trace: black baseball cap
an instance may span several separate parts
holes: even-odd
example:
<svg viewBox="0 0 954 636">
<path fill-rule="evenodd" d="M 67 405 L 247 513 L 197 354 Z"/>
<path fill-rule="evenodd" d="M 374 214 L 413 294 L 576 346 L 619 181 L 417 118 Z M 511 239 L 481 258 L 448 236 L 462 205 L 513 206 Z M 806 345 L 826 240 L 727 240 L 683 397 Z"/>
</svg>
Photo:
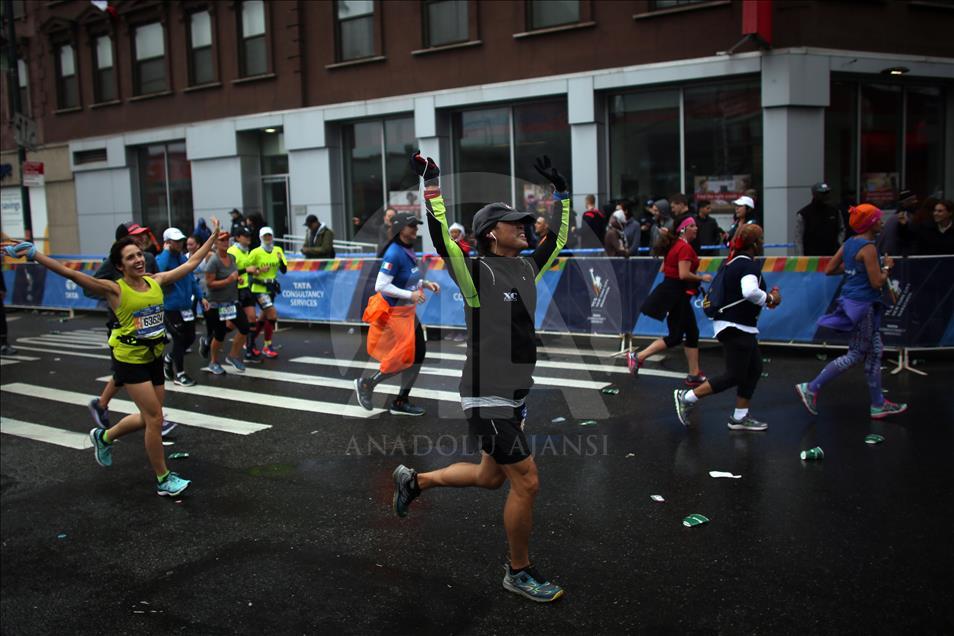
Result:
<svg viewBox="0 0 954 636">
<path fill-rule="evenodd" d="M 812 186 L 811 190 L 813 194 L 823 194 L 830 193 L 831 189 L 828 183 L 824 182 L 818 182 Z"/>
<path fill-rule="evenodd" d="M 482 236 L 499 222 L 522 222 L 526 223 L 535 221 L 535 216 L 528 212 L 519 212 L 507 204 L 498 202 L 487 205 L 480 209 L 474 216 L 472 225 L 473 225 L 475 236 L 480 237 Z"/>
<path fill-rule="evenodd" d="M 235 237 L 243 236 L 252 237 L 252 230 L 248 226 L 242 225 L 240 226 L 236 226 L 232 231 L 232 236 Z"/>
<path fill-rule="evenodd" d="M 408 212 L 397 212 L 392 220 L 391 230 L 395 236 L 403 229 L 406 227 L 419 225 L 421 222 L 415 214 Z"/>
<path fill-rule="evenodd" d="M 304 224 L 304 226 L 308 226 L 312 223 L 314 222 L 318 222 L 318 219 L 316 215 L 312 214 L 311 214 L 306 217 Z"/>
</svg>

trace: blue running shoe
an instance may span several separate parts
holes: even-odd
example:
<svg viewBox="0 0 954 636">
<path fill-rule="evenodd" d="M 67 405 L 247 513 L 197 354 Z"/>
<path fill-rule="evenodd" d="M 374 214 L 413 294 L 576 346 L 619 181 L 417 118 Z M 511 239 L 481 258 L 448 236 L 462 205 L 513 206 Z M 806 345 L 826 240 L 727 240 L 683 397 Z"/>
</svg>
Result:
<svg viewBox="0 0 954 636">
<path fill-rule="evenodd" d="M 392 503 L 392 507 L 396 515 L 400 517 L 406 517 L 408 513 L 408 508 L 411 502 L 419 495 L 421 491 L 416 482 L 416 471 L 403 465 L 399 465 L 392 473 L 392 477 L 394 481 L 395 487 Z"/>
<path fill-rule="evenodd" d="M 811 415 L 818 415 L 817 404 L 817 394 L 811 391 L 808 383 L 798 383 L 795 387 L 796 392 L 803 404 Z"/>
<path fill-rule="evenodd" d="M 97 427 L 105 429 L 110 427 L 108 408 L 99 406 L 101 405 L 98 397 L 92 399 L 88 404 L 89 411 Z"/>
<path fill-rule="evenodd" d="M 533 601 L 542 603 L 555 601 L 563 596 L 564 590 L 559 586 L 548 581 L 531 566 L 524 569 L 515 574 L 511 573 L 509 565 L 505 565 L 505 575 L 503 579 L 503 587 L 508 590 L 521 595 Z"/>
<path fill-rule="evenodd" d="M 240 359 L 229 356 L 226 356 L 225 360 L 227 364 L 234 368 L 236 372 L 240 373 L 244 373 L 246 370 L 246 366 Z"/>
<path fill-rule="evenodd" d="M 178 423 L 164 419 L 162 424 L 161 433 L 161 437 L 165 437 L 170 433 L 178 426 Z"/>
<path fill-rule="evenodd" d="M 886 399 L 881 406 L 870 406 L 870 417 L 873 419 L 882 419 L 893 415 L 902 413 L 906 411 L 908 407 L 906 403 L 894 403 Z"/>
<path fill-rule="evenodd" d="M 161 496 L 176 496 L 182 493 L 191 483 L 191 481 L 180 477 L 176 472 L 170 472 L 163 481 L 157 483 L 156 490 L 157 494 Z"/>
<path fill-rule="evenodd" d="M 212 362 L 208 365 L 207 370 L 215 375 L 222 375 L 226 373 L 224 369 L 218 362 Z"/>
<path fill-rule="evenodd" d="M 104 442 L 102 438 L 105 429 L 98 428 L 94 428 L 89 431 L 89 436 L 92 442 L 95 455 L 94 456 L 96 461 L 100 466 L 105 467 L 111 466 L 112 460 L 111 456 L 112 448 L 112 444 Z"/>
</svg>

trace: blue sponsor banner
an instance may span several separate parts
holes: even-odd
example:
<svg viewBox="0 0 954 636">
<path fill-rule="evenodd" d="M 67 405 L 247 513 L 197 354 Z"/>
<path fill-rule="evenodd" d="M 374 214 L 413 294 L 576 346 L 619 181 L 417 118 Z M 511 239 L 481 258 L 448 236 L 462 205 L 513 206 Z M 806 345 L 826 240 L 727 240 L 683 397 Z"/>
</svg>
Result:
<svg viewBox="0 0 954 636">
<path fill-rule="evenodd" d="M 89 309 L 105 306 L 105 302 L 95 298 L 87 297 L 81 287 L 72 281 L 62 277 L 39 266 L 34 266 L 33 270 L 46 270 L 46 278 L 43 293 L 43 299 L 42 306 L 54 308 Z"/>
<path fill-rule="evenodd" d="M 361 270 L 340 269 L 329 271 L 324 270 L 310 271 L 289 271 L 279 276 L 281 291 L 274 301 L 280 318 L 319 322 L 323 321 L 342 322 L 361 318 L 349 315 L 352 299 L 358 286 Z"/>
</svg>

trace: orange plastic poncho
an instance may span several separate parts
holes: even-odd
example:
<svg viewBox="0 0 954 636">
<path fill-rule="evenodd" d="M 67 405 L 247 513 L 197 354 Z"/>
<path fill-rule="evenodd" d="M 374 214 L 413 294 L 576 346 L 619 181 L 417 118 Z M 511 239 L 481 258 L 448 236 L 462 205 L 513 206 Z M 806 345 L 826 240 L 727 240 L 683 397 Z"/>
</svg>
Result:
<svg viewBox="0 0 954 636">
<path fill-rule="evenodd" d="M 369 355 L 380 363 L 380 371 L 385 374 L 396 373 L 412 366 L 415 358 L 415 305 L 391 307 L 379 292 L 370 297 L 362 319 L 370 325 L 367 342 L 367 350 Z"/>
</svg>

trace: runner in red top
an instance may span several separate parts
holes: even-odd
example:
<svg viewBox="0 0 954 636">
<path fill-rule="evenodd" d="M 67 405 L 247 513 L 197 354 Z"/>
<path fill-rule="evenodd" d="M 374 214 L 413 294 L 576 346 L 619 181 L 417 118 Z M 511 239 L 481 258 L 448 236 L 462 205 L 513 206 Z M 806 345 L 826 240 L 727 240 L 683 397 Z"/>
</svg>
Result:
<svg viewBox="0 0 954 636">
<path fill-rule="evenodd" d="M 641 313 L 658 320 L 666 319 L 669 332 L 666 337 L 657 339 L 644 349 L 638 352 L 629 351 L 628 362 L 631 373 L 635 376 L 646 359 L 654 354 L 683 343 L 689 369 L 685 382 L 687 386 L 694 387 L 701 385 L 706 379 L 699 366 L 698 338 L 699 334 L 691 301 L 697 290 L 699 282 L 711 282 L 712 276 L 708 274 L 698 276 L 699 259 L 690 243 L 696 236 L 698 229 L 692 217 L 685 219 L 674 233 L 663 233 L 654 248 L 655 255 L 665 255 L 661 269 L 664 279 L 652 292 L 641 308 Z"/>
</svg>

